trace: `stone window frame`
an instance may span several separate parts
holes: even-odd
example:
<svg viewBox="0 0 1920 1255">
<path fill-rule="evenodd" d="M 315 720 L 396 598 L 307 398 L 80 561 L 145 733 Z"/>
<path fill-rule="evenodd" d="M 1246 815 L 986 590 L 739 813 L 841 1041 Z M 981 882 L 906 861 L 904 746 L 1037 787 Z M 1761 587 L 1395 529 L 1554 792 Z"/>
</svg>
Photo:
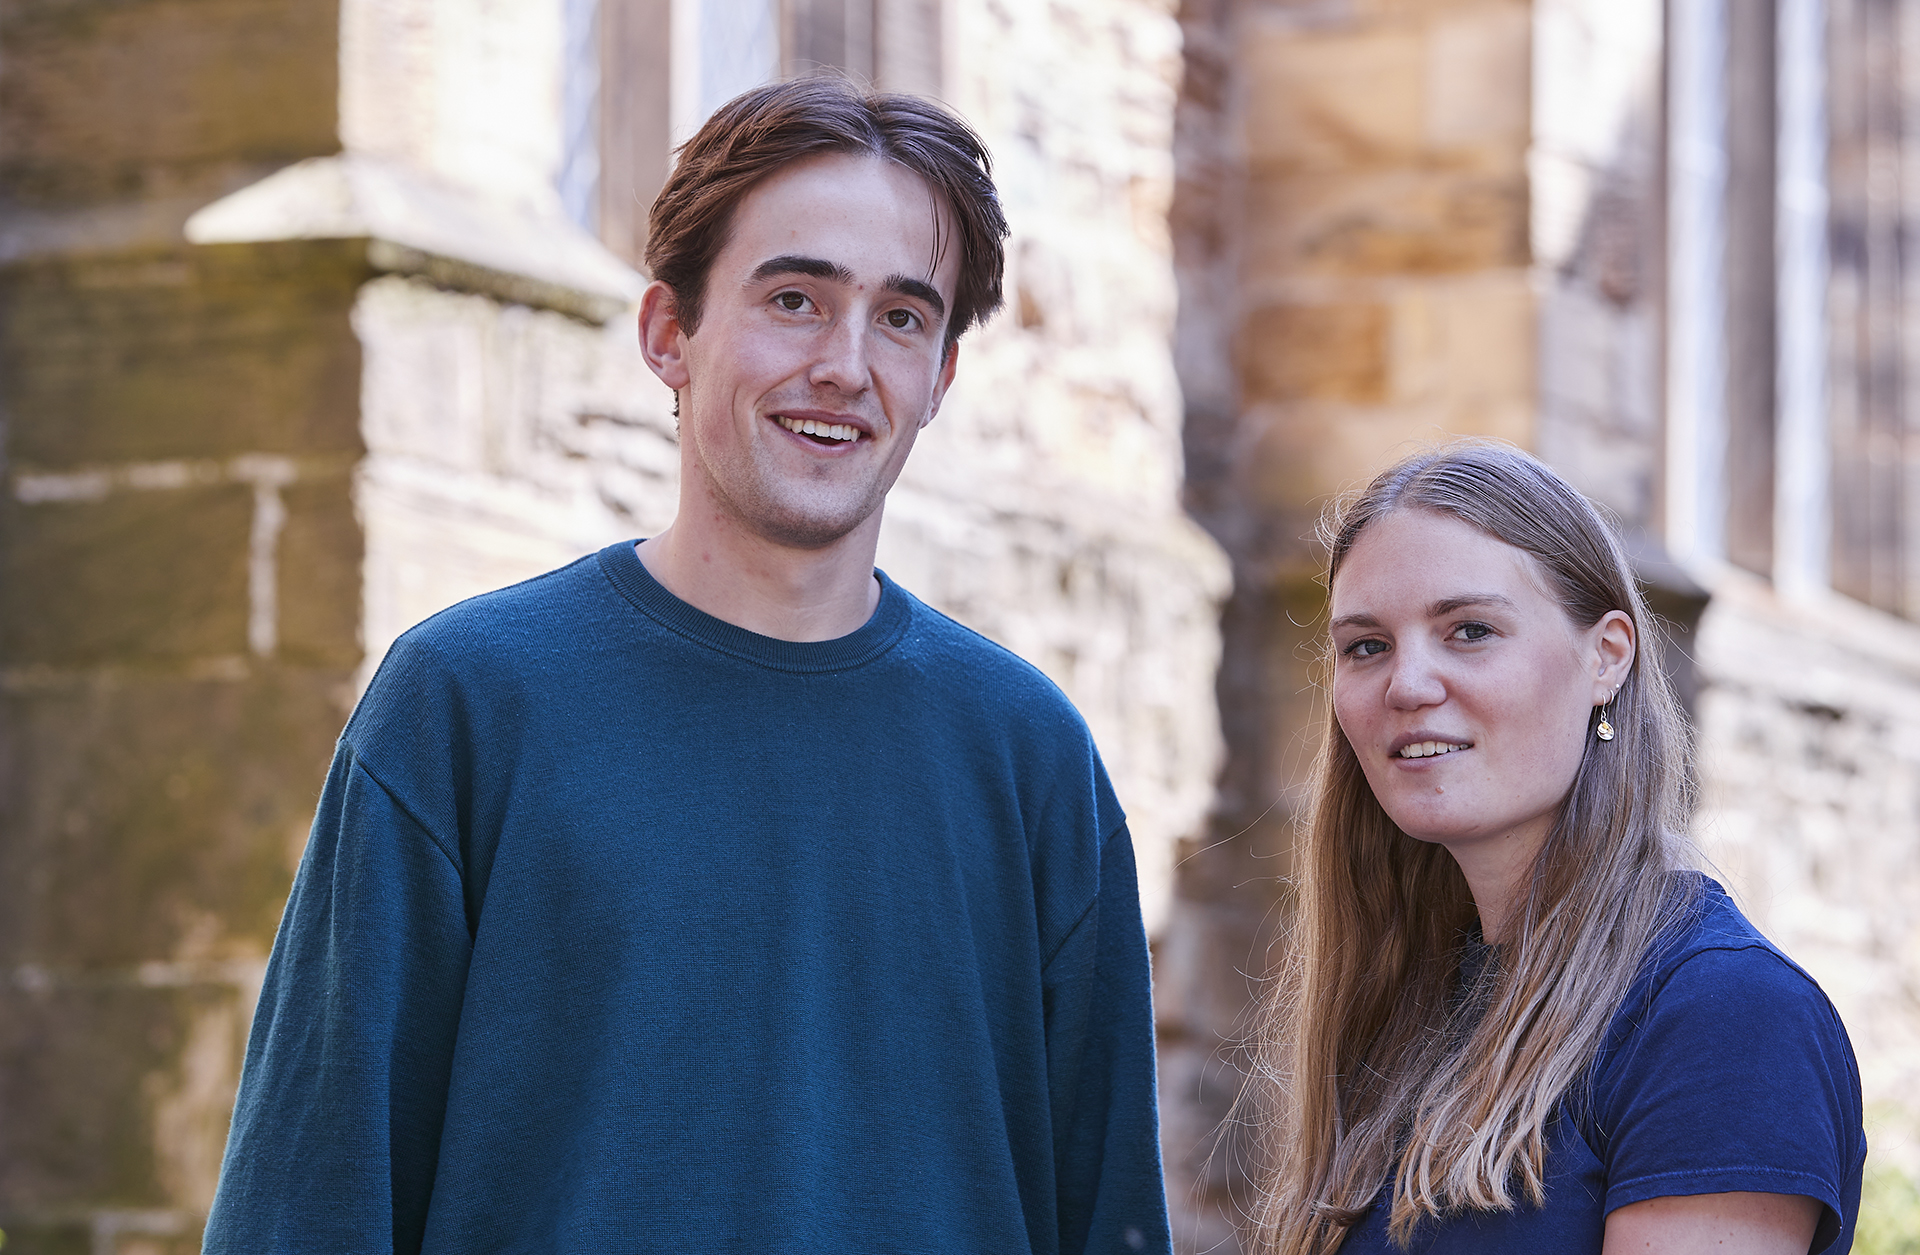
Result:
<svg viewBox="0 0 1920 1255">
<path fill-rule="evenodd" d="M 564 0 L 563 159 L 557 182 L 568 215 L 628 264 L 641 269 L 646 245 L 646 211 L 670 170 L 672 148 L 687 137 L 720 101 L 760 81 L 832 70 L 887 89 L 942 94 L 947 0 Z"/>
<path fill-rule="evenodd" d="M 1839 595 L 1889 613 L 1920 620 L 1920 375 L 1907 348 L 1920 340 L 1920 260 L 1899 247 L 1920 212 L 1920 67 L 1901 61 L 1920 50 L 1920 14 L 1867 0 L 1679 0 L 1668 7 L 1668 365 L 1665 516 L 1668 547 L 1683 559 L 1746 569 L 1795 597 Z"/>
</svg>

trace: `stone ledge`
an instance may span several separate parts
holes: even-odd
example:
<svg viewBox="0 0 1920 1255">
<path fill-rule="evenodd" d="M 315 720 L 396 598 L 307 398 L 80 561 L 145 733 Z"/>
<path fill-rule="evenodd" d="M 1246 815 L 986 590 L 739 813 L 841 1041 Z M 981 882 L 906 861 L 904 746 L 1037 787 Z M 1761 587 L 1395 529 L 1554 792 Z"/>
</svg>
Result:
<svg viewBox="0 0 1920 1255">
<path fill-rule="evenodd" d="M 562 217 L 493 202 L 395 164 L 351 153 L 301 161 L 199 210 L 186 221 L 185 238 L 195 244 L 242 243 L 305 239 L 368 239 L 368 261 L 377 269 L 420 275 L 439 285 L 552 309 L 595 323 L 605 323 L 637 301 L 647 282 L 578 226 Z"/>
</svg>

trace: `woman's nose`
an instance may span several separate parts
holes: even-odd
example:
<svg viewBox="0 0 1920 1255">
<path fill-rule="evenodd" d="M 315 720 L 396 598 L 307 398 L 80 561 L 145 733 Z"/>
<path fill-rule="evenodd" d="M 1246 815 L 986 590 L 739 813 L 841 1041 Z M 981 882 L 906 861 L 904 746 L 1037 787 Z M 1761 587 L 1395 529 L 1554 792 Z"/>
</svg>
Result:
<svg viewBox="0 0 1920 1255">
<path fill-rule="evenodd" d="M 1398 652 L 1389 680 L 1386 697 L 1389 705 L 1396 709 L 1413 709 L 1440 704 L 1446 698 L 1446 688 L 1432 660 L 1416 650 Z"/>
</svg>

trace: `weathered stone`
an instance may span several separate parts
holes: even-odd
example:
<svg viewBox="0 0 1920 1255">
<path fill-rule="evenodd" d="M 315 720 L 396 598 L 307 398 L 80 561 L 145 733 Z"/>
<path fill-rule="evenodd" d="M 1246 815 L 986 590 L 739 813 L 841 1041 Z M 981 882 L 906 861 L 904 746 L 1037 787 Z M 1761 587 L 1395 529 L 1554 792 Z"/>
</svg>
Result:
<svg viewBox="0 0 1920 1255">
<path fill-rule="evenodd" d="M 1761 582 L 1729 572 L 1720 580 L 1699 632 L 1697 653 L 1703 681 L 1699 705 L 1701 808 L 1696 830 L 1704 850 L 1757 925 L 1816 977 L 1842 1016 L 1859 1057 L 1874 1157 L 1920 1178 L 1920 922 L 1920 751 L 1920 724 L 1911 695 L 1920 687 L 1920 627 L 1836 598 L 1826 604 L 1783 603 Z"/>
<path fill-rule="evenodd" d="M 1245 147 L 1254 170 L 1336 170 L 1418 160 L 1427 145 L 1425 82 L 1426 52 L 1421 29 L 1411 24 L 1363 26 L 1343 24 L 1317 29 L 1254 22 L 1241 52 L 1247 95 Z"/>
<path fill-rule="evenodd" d="M 13 670 L 0 709 L 0 788 L 0 973 L 18 964 L 41 964 L 61 971 L 133 967 L 143 962 L 258 960 L 269 947 L 350 691 L 350 670 L 313 671 L 231 659 L 210 679 L 116 671 L 74 675 Z"/>
<path fill-rule="evenodd" d="M 52 1221 L 24 1220 L 0 1215 L 0 1231 L 6 1234 L 7 1248 L 16 1255 L 95 1255 L 91 1224 L 79 1218 Z"/>
<path fill-rule="evenodd" d="M 0 42 L 8 48 L 7 73 L 0 91 L 0 178 L 15 203 L 56 204 L 162 196 L 199 184 L 218 194 L 225 169 L 290 161 L 335 147 L 337 61 L 330 55 L 340 14 L 336 0 L 133 0 L 12 0 L 0 13 Z"/>
<path fill-rule="evenodd" d="M 358 349 L 347 320 L 355 290 L 366 274 L 363 243 L 294 241 L 24 263 L 0 272 L 0 399 L 10 416 L 9 455 L 14 468 L 55 469 L 90 463 L 229 456 L 245 452 L 349 455 L 358 452 Z"/>
<path fill-rule="evenodd" d="M 210 1202 L 227 1116 L 225 1109 L 182 1090 L 179 1082 L 198 1071 L 231 1071 L 237 1064 L 245 1006 L 230 987 L 154 984 L 130 973 L 61 984 L 36 971 L 15 972 L 0 987 L 0 1104 L 8 1114 L 0 1129 L 0 1227 L 8 1231 L 8 1247 L 35 1228 L 51 1228 L 48 1245 L 56 1250 L 62 1224 L 79 1207 L 125 1210 L 167 1209 L 186 1201 L 201 1210 Z"/>
<path fill-rule="evenodd" d="M 1243 323 L 1239 352 L 1244 393 L 1248 401 L 1327 400 L 1366 404 L 1386 401 L 1391 385 L 1391 310 L 1383 303 L 1368 301 L 1327 302 L 1312 304 L 1271 305 L 1252 310 Z"/>
<path fill-rule="evenodd" d="M 364 541 L 354 510 L 347 475 L 292 484 L 280 491 L 287 516 L 273 558 L 277 612 L 277 657 L 291 664 L 349 670 L 359 665 L 363 653 L 361 641 Z"/>
<path fill-rule="evenodd" d="M 1454 170 L 1384 169 L 1334 176 L 1255 179 L 1249 184 L 1244 247 L 1247 264 L 1258 274 L 1349 275 L 1353 276 L 1450 273 L 1526 264 L 1528 243 L 1527 190 L 1522 176 L 1463 178 Z"/>
<path fill-rule="evenodd" d="M 148 662 L 245 653 L 248 627 L 248 542 L 254 495 L 242 486 L 223 485 L 123 492 L 95 501 L 55 501 L 10 505 L 5 516 L 4 609 L 0 609 L 0 656 L 12 664 L 84 665 L 108 661 Z"/>
</svg>

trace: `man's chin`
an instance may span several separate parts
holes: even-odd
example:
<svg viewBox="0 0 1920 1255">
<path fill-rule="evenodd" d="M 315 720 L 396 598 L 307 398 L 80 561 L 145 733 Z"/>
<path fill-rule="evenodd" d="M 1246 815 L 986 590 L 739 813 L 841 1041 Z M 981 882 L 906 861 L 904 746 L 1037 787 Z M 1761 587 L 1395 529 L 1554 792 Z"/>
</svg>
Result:
<svg viewBox="0 0 1920 1255">
<path fill-rule="evenodd" d="M 835 511 L 798 508 L 766 511 L 753 521 L 754 530 L 766 540 L 785 548 L 813 551 L 828 549 L 844 541 L 859 530 L 870 519 L 878 515 L 880 503 L 876 501 L 869 509 Z"/>
</svg>

